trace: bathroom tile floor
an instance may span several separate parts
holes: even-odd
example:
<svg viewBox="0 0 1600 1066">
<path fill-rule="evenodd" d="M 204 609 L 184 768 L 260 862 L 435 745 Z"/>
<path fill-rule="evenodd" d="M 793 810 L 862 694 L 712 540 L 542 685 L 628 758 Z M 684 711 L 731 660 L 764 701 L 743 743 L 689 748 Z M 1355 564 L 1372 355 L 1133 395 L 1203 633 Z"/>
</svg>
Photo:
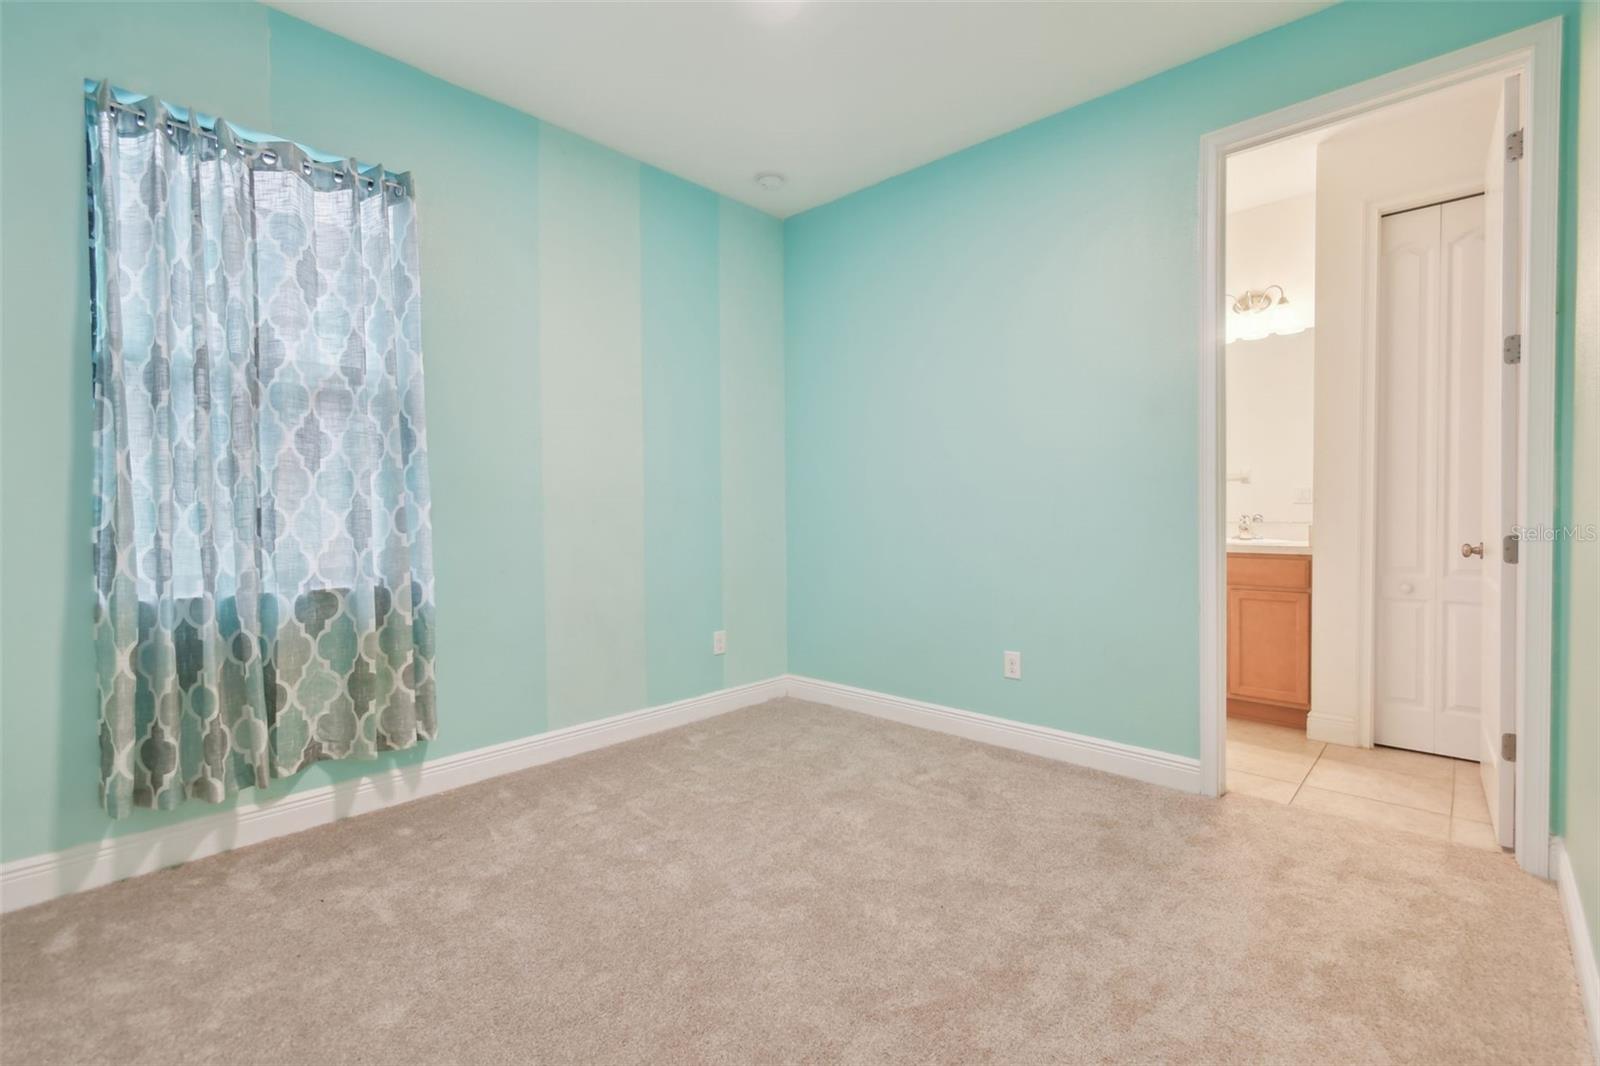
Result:
<svg viewBox="0 0 1600 1066">
<path fill-rule="evenodd" d="M 1500 850 L 1493 834 L 1477 763 L 1393 748 L 1362 749 L 1310 740 L 1299 730 L 1232 717 L 1228 721 L 1227 784 L 1228 792 L 1348 817 L 1371 824 L 1411 831 L 1438 839 L 1487 850 Z"/>
</svg>

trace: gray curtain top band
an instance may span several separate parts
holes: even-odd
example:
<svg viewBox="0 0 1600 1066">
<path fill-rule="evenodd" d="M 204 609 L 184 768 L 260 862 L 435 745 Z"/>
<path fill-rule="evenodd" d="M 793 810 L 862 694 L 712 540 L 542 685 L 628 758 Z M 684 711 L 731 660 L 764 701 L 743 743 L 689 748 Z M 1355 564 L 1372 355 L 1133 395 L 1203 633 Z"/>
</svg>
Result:
<svg viewBox="0 0 1600 1066">
<path fill-rule="evenodd" d="M 251 159 L 251 169 L 297 172 L 317 189 L 327 191 L 350 187 L 363 196 L 377 194 L 380 183 L 390 197 L 414 196 L 411 173 L 387 171 L 381 164 L 363 164 L 354 159 L 322 153 L 301 144 L 254 131 L 165 101 L 116 89 L 107 81 L 85 80 L 85 105 L 91 113 L 111 112 L 122 135 L 137 136 L 160 130 L 182 151 L 233 153 Z"/>
</svg>

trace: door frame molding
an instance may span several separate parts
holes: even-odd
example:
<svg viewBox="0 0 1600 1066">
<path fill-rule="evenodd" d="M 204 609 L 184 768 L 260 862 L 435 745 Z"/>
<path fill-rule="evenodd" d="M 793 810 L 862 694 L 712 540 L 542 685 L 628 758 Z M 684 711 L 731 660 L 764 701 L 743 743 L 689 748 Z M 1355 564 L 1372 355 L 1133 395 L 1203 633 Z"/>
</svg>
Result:
<svg viewBox="0 0 1600 1066">
<path fill-rule="evenodd" d="M 1228 155 L 1491 74 L 1521 73 L 1527 100 L 1525 175 L 1531 214 L 1525 236 L 1522 409 L 1519 427 L 1521 452 L 1520 525 L 1550 527 L 1554 522 L 1560 101 L 1562 22 L 1558 17 L 1208 133 L 1200 141 L 1199 194 L 1200 253 L 1198 406 L 1199 686 L 1201 791 L 1215 797 L 1224 792 L 1226 737 L 1226 661 L 1223 430 L 1223 230 L 1225 219 L 1225 162 Z M 1549 812 L 1553 547 L 1549 541 L 1524 541 L 1518 571 L 1517 645 L 1518 741 L 1515 858 L 1526 871 L 1549 877 Z"/>
</svg>

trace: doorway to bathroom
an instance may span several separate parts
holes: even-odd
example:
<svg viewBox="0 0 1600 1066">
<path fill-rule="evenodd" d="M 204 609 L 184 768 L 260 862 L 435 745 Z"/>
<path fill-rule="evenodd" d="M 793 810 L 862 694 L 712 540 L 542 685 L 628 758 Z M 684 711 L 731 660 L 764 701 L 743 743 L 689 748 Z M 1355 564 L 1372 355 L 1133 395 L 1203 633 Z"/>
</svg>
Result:
<svg viewBox="0 0 1600 1066">
<path fill-rule="evenodd" d="M 1547 860 L 1548 689 L 1549 575 L 1548 552 L 1516 535 L 1549 516 L 1554 373 L 1532 356 L 1553 356 L 1553 161 L 1534 142 L 1551 145 L 1559 26 L 1544 25 L 1207 136 L 1201 148 L 1206 284 L 1202 370 L 1202 774 L 1210 791 L 1231 791 L 1492 849 L 1515 846 L 1523 866 L 1541 873 Z"/>
</svg>

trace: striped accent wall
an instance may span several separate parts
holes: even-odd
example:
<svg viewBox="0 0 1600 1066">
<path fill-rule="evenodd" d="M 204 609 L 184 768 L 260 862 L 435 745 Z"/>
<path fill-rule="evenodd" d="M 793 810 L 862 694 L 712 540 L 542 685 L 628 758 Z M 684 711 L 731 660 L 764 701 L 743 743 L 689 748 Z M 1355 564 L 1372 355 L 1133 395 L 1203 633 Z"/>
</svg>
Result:
<svg viewBox="0 0 1600 1066">
<path fill-rule="evenodd" d="M 8 498 L 31 502 L 3 513 L 5 597 L 0 602 L 4 728 L 0 860 L 14 860 L 217 812 L 202 802 L 111 823 L 96 804 L 97 744 L 89 599 L 69 591 L 89 589 L 89 402 L 81 92 L 86 74 L 216 113 L 242 125 L 414 173 L 418 197 L 438 608 L 437 673 L 440 737 L 422 748 L 364 763 L 325 763 L 241 798 L 252 802 L 375 775 L 786 672 L 782 225 L 777 220 L 260 5 L 8 5 L 3 11 L 5 157 L 4 246 L 4 474 Z M 727 630 L 727 654 L 712 654 L 712 633 Z"/>
</svg>

